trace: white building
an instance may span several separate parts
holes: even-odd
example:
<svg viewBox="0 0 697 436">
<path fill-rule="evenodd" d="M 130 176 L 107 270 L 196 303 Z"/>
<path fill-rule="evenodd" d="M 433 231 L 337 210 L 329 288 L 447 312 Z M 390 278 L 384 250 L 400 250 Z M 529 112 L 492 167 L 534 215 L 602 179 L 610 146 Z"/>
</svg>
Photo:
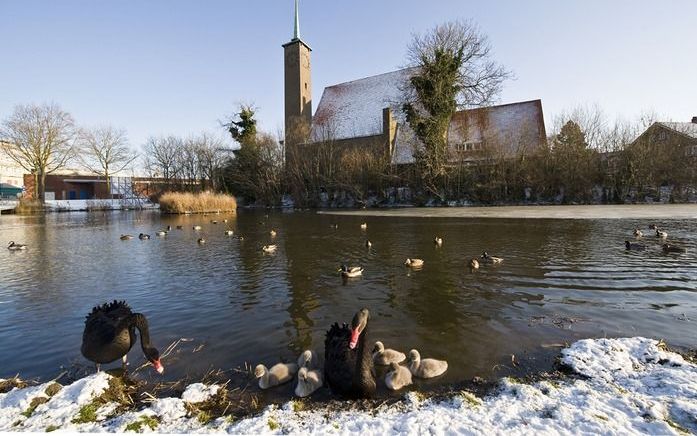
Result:
<svg viewBox="0 0 697 436">
<path fill-rule="evenodd" d="M 8 184 L 17 187 L 23 187 L 24 184 L 23 179 L 23 174 L 27 172 L 19 165 L 0 150 L 0 183 Z"/>
</svg>

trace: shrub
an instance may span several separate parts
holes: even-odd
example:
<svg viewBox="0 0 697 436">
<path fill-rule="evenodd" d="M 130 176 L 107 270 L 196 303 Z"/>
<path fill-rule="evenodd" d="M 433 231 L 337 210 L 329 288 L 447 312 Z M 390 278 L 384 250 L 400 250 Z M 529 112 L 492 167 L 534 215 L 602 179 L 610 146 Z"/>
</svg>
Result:
<svg viewBox="0 0 697 436">
<path fill-rule="evenodd" d="M 177 214 L 192 213 L 227 212 L 236 210 L 237 205 L 235 197 L 223 194 L 216 194 L 207 192 L 199 193 L 167 192 L 160 197 L 160 210 L 164 213 L 173 213 Z"/>
</svg>

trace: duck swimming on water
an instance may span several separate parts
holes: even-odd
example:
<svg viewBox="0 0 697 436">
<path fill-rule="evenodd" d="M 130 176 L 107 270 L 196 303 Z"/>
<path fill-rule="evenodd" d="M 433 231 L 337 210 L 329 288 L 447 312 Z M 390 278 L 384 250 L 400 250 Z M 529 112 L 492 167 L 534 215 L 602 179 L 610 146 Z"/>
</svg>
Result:
<svg viewBox="0 0 697 436">
<path fill-rule="evenodd" d="M 15 251 L 24 250 L 28 247 L 24 244 L 20 244 L 13 242 L 15 241 L 10 241 L 7 248 L 12 251 Z"/>
<path fill-rule="evenodd" d="M 350 267 L 346 265 L 341 265 L 341 266 L 338 271 L 340 272 L 343 277 L 351 278 L 356 277 L 362 275 L 363 269 L 362 267 L 358 266 L 354 266 Z"/>
<path fill-rule="evenodd" d="M 636 243 L 632 243 L 629 241 L 625 241 L 625 246 L 626 250 L 641 251 L 645 250 L 646 246 L 642 244 Z"/>
<path fill-rule="evenodd" d="M 136 328 L 140 334 L 141 347 L 144 355 L 158 373 L 163 374 L 164 368 L 160 361 L 160 353 L 151 343 L 148 323 L 145 315 L 138 313 L 133 313 L 130 307 L 123 301 L 115 301 L 94 307 L 86 318 L 82 341 L 81 352 L 85 358 L 95 363 L 98 371 L 100 370 L 100 364 L 109 363 L 121 358 L 125 366 L 126 356 L 136 342 Z"/>
<path fill-rule="evenodd" d="M 497 264 L 502 262 L 503 258 L 493 256 L 489 255 L 485 250 L 480 257 L 479 262 L 482 263 Z"/>
<path fill-rule="evenodd" d="M 412 268 L 419 268 L 423 267 L 424 263 L 425 262 L 421 259 L 411 258 L 407 258 L 404 264 Z"/>
</svg>

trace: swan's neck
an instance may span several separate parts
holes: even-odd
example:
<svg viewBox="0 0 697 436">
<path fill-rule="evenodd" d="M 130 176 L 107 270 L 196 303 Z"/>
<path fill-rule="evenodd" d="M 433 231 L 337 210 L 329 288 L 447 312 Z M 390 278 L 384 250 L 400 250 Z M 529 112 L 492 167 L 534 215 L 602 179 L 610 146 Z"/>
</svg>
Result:
<svg viewBox="0 0 697 436">
<path fill-rule="evenodd" d="M 366 346 L 368 330 L 367 324 L 361 333 L 361 336 L 358 343 L 357 357 L 356 362 L 357 360 L 356 374 L 358 374 L 362 377 L 369 376 L 371 375 L 371 370 L 372 354 L 368 352 Z"/>
<path fill-rule="evenodd" d="M 420 366 L 420 358 L 415 358 L 417 359 L 412 360 L 409 366 L 410 370 L 413 372 L 417 371 Z"/>
<path fill-rule="evenodd" d="M 141 347 L 144 350 L 151 347 L 148 322 L 146 318 L 143 314 L 135 313 L 130 315 L 127 319 L 129 328 L 133 327 L 137 328 L 140 334 Z"/>
<path fill-rule="evenodd" d="M 265 389 L 269 386 L 269 373 L 268 369 L 264 366 L 264 371 L 262 376 L 259 379 L 259 384 L 260 388 Z"/>
</svg>

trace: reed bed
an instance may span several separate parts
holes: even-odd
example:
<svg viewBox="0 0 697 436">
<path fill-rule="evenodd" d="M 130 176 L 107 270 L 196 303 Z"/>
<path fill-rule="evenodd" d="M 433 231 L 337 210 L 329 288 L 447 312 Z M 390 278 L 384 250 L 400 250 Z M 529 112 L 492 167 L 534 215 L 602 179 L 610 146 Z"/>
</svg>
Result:
<svg viewBox="0 0 697 436">
<path fill-rule="evenodd" d="M 159 202 L 161 212 L 166 213 L 178 214 L 199 213 L 232 212 L 236 211 L 237 205 L 235 197 L 223 194 L 217 194 L 206 192 L 198 193 L 168 192 L 161 196 Z"/>
</svg>

